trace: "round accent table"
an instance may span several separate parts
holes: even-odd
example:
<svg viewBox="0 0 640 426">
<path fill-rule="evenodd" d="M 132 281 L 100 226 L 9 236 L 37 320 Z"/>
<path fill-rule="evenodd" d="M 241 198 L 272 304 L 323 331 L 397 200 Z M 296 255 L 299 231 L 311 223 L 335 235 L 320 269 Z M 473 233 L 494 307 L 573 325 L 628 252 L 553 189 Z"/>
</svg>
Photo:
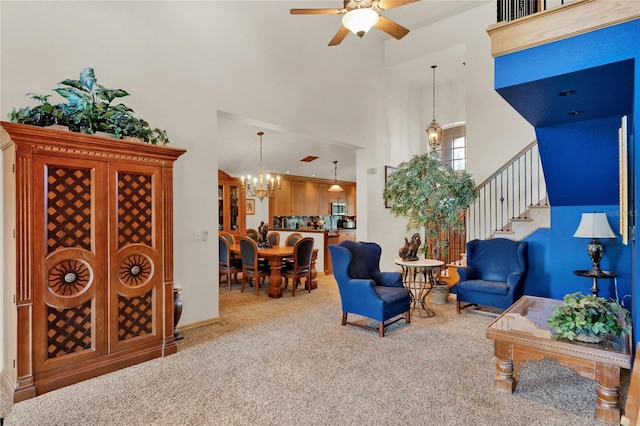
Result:
<svg viewBox="0 0 640 426">
<path fill-rule="evenodd" d="M 619 275 L 612 271 L 607 271 L 595 270 L 597 271 L 589 270 L 573 270 L 574 274 L 583 277 L 592 278 L 592 285 L 591 289 L 592 293 L 596 296 L 598 295 L 599 289 L 597 280 L 601 278 L 615 278 Z"/>
<path fill-rule="evenodd" d="M 397 259 L 393 262 L 402 267 L 402 277 L 403 285 L 410 291 L 412 302 L 411 309 L 414 310 L 418 304 L 421 309 L 418 315 L 429 317 L 435 316 L 435 312 L 429 308 L 426 302 L 426 298 L 433 288 L 434 284 L 439 280 L 442 266 L 444 265 L 444 261 L 429 259 L 421 259 L 413 261 Z"/>
</svg>

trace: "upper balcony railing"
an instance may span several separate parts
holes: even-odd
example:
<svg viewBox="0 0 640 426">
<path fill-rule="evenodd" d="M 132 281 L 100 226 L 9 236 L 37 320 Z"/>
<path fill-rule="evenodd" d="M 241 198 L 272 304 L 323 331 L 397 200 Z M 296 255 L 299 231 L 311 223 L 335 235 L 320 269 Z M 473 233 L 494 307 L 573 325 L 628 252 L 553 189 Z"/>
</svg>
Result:
<svg viewBox="0 0 640 426">
<path fill-rule="evenodd" d="M 533 47 L 640 18 L 640 1 L 635 0 L 497 0 L 497 23 L 490 26 L 487 30 L 491 38 L 491 52 L 494 57 Z"/>
</svg>

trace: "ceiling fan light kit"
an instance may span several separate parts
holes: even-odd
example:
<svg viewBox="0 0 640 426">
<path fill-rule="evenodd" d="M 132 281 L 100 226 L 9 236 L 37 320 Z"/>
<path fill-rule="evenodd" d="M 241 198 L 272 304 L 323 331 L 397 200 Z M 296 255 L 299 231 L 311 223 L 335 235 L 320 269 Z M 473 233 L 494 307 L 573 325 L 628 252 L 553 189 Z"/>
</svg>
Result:
<svg viewBox="0 0 640 426">
<path fill-rule="evenodd" d="M 375 27 L 396 39 L 401 39 L 409 33 L 408 29 L 391 20 L 380 14 L 380 12 L 390 9 L 419 1 L 420 0 L 344 0 L 342 8 L 306 9 L 291 9 L 289 14 L 296 15 L 312 15 L 316 14 L 333 15 L 338 15 L 343 14 L 342 23 L 341 27 L 329 43 L 329 46 L 334 46 L 340 44 L 345 37 L 351 32 L 361 38 L 373 27 Z"/>
<path fill-rule="evenodd" d="M 361 38 L 377 23 L 379 16 L 377 12 L 372 9 L 354 9 L 345 14 L 342 19 L 342 25 L 356 35 Z"/>
</svg>

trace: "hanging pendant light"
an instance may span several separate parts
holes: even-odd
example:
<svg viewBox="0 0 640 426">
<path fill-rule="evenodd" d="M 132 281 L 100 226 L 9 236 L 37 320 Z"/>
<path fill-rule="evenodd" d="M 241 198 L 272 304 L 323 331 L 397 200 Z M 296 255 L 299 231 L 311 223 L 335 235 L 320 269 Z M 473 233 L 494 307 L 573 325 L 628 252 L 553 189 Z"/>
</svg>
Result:
<svg viewBox="0 0 640 426">
<path fill-rule="evenodd" d="M 432 121 L 426 130 L 428 137 L 428 142 L 434 152 L 439 145 L 440 145 L 442 136 L 442 129 L 440 125 L 436 120 L 435 115 L 436 102 L 435 85 L 435 69 L 438 65 L 432 65 L 433 81 L 432 80 L 433 92 L 433 117 Z"/>
<path fill-rule="evenodd" d="M 247 175 L 246 182 L 244 176 L 241 177 L 242 184 L 242 188 L 249 197 L 257 197 L 261 202 L 266 197 L 271 197 L 275 195 L 277 190 L 281 189 L 280 176 L 279 176 L 275 179 L 268 173 L 265 178 L 262 161 L 262 137 L 265 133 L 261 131 L 257 133 L 260 139 L 260 168 L 257 177 L 254 177 L 252 182 L 251 175 Z M 277 178 L 277 186 L 276 184 L 276 180 Z"/>
<path fill-rule="evenodd" d="M 330 192 L 342 192 L 343 188 L 337 183 L 337 165 L 338 161 L 336 160 L 337 161 L 333 161 L 334 165 L 334 184 L 327 190 Z"/>
</svg>

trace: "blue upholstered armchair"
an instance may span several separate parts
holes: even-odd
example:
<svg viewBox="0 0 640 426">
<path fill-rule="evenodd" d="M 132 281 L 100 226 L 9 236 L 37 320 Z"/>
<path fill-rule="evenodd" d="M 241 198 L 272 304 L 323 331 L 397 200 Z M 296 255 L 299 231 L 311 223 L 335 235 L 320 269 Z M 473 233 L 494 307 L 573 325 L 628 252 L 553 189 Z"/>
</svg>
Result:
<svg viewBox="0 0 640 426">
<path fill-rule="evenodd" d="M 380 337 L 384 337 L 385 327 L 403 318 L 403 316 L 385 324 L 386 321 L 403 313 L 406 323 L 410 323 L 410 293 L 402 284 L 401 274 L 397 272 L 380 272 L 379 265 L 382 249 L 377 243 L 344 241 L 336 245 L 329 245 L 332 262 L 334 276 L 338 284 L 342 305 L 342 325 L 352 325 L 378 332 Z M 348 312 L 380 321 L 377 329 L 363 324 L 347 321 Z"/>
<path fill-rule="evenodd" d="M 457 294 L 457 314 L 462 309 L 472 305 L 481 305 L 504 309 L 510 306 L 522 296 L 527 263 L 527 243 L 500 238 L 485 240 L 470 240 L 466 245 L 467 266 L 458 268 L 459 282 L 452 287 L 451 292 Z M 461 306 L 465 302 L 469 305 Z"/>
</svg>

